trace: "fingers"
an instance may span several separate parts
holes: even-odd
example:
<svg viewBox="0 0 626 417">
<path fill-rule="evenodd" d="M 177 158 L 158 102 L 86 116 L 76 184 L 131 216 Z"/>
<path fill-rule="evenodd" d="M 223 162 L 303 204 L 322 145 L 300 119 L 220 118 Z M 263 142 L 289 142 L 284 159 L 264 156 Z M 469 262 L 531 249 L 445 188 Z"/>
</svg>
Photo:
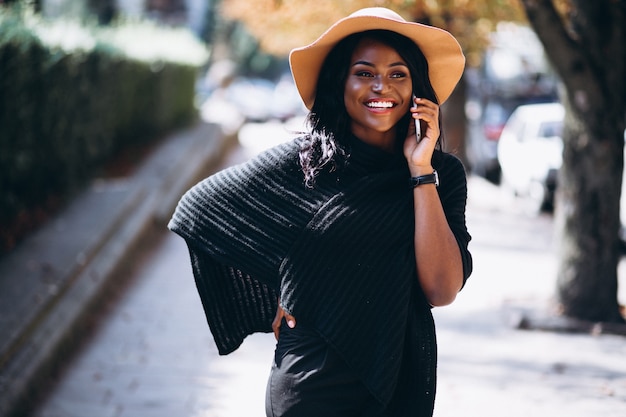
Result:
<svg viewBox="0 0 626 417">
<path fill-rule="evenodd" d="M 438 130 L 439 110 L 439 106 L 435 103 L 427 99 L 421 98 L 415 98 L 413 107 L 411 108 L 412 116 L 415 119 L 423 120 L 426 124 L 428 128 L 430 128 Z"/>
<path fill-rule="evenodd" d="M 279 302 L 275 317 L 272 323 L 272 328 L 274 335 L 277 341 L 279 338 L 280 328 L 283 318 L 284 318 L 289 328 L 295 328 L 296 324 L 296 320 L 295 317 L 285 312 L 283 308 L 280 305 L 280 299 Z"/>
<path fill-rule="evenodd" d="M 276 341 L 277 339 L 278 341 L 281 322 L 284 315 L 285 314 L 283 309 L 279 305 L 274 319 L 272 323 L 272 328 Z"/>
</svg>

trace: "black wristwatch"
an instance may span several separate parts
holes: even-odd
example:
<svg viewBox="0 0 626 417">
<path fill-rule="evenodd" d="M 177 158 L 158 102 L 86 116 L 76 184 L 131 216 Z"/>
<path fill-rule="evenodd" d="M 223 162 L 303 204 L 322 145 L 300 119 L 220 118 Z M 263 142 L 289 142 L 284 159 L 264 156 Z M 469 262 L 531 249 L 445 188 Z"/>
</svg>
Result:
<svg viewBox="0 0 626 417">
<path fill-rule="evenodd" d="M 435 169 L 432 174 L 423 175 L 414 177 L 411 177 L 410 182 L 412 188 L 416 187 L 423 184 L 434 184 L 437 188 L 439 185 L 439 179 L 438 174 Z"/>
</svg>

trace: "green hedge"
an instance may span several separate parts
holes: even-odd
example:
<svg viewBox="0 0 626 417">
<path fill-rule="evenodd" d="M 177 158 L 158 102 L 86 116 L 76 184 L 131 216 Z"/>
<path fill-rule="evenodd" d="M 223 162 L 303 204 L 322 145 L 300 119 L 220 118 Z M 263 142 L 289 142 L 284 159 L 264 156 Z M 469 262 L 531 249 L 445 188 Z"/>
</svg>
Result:
<svg viewBox="0 0 626 417">
<path fill-rule="evenodd" d="M 184 31 L 160 28 L 144 23 L 126 24 L 108 28 L 90 27 L 71 22 L 47 22 L 32 14 L 0 8 L 0 246 L 11 246 L 23 218 L 46 203 L 50 198 L 59 196 L 84 183 L 101 165 L 122 148 L 155 139 L 163 132 L 188 123 L 197 117 L 194 100 L 197 71 L 207 58 L 205 47 Z"/>
</svg>

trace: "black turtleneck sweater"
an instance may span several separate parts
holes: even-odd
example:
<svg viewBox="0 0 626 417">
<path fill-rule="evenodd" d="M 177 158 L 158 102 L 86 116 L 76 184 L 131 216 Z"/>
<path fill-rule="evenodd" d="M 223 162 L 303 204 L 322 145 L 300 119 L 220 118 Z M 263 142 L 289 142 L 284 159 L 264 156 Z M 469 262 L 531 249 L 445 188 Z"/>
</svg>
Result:
<svg viewBox="0 0 626 417">
<path fill-rule="evenodd" d="M 208 322 L 220 353 L 227 354 L 238 348 L 246 336 L 254 332 L 270 332 L 279 297 L 285 310 L 296 317 L 297 323 L 316 330 L 360 377 L 373 395 L 400 415 L 409 410 L 415 415 L 431 415 L 434 398 L 436 355 L 435 333 L 430 308 L 419 286 L 415 263 L 413 197 L 406 160 L 401 153 L 389 153 L 353 138 L 347 163 L 336 171 L 321 173 L 313 188 L 305 187 L 298 157 L 300 138 L 269 150 L 243 164 L 226 169 L 200 182 L 183 196 L 169 225 L 170 229 L 185 238 L 190 249 L 195 279 Z M 465 226 L 466 178 L 462 164 L 453 156 L 436 151 L 432 162 L 440 177 L 439 195 L 449 224 L 457 240 L 463 261 L 465 280 L 473 267 L 468 246 L 470 238 Z"/>
</svg>

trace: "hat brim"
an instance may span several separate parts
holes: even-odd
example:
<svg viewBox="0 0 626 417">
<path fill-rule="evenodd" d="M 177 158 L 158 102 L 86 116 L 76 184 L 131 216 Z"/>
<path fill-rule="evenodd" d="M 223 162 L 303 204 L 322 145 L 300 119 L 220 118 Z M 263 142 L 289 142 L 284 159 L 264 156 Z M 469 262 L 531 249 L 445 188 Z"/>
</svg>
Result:
<svg viewBox="0 0 626 417">
<path fill-rule="evenodd" d="M 293 77 L 299 93 L 306 107 L 310 110 L 314 103 L 318 76 L 325 58 L 334 46 L 342 39 L 352 34 L 372 30 L 389 30 L 402 35 L 412 40 L 424 54 L 429 66 L 429 78 L 440 104 L 447 100 L 463 74 L 465 63 L 465 58 L 458 42 L 449 32 L 435 27 L 406 21 L 394 12 L 383 8 L 371 8 L 360 11 L 338 21 L 312 43 L 306 46 L 294 49 L 290 52 L 289 60 Z"/>
</svg>

